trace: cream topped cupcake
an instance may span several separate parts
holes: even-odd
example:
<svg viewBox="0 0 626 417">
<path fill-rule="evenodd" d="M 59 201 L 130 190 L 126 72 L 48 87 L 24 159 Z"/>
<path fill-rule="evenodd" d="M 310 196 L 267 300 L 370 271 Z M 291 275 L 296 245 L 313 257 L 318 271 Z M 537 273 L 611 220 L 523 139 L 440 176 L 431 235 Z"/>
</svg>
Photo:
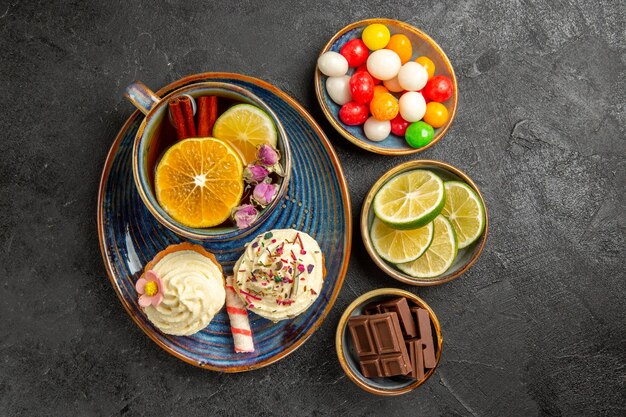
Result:
<svg viewBox="0 0 626 417">
<path fill-rule="evenodd" d="M 173 245 L 161 252 L 146 266 L 144 276 L 136 283 L 136 289 L 141 296 L 139 302 L 150 321 L 161 331 L 166 334 L 185 336 L 191 335 L 205 328 L 225 303 L 224 279 L 221 267 L 213 255 L 200 246 L 187 243 Z"/>
<path fill-rule="evenodd" d="M 325 272 L 323 255 L 317 242 L 306 233 L 291 229 L 277 229 L 259 235 L 247 245 L 244 253 L 237 262 L 234 268 L 234 288 L 246 304 L 247 308 L 265 318 L 276 321 L 292 318 L 302 313 L 314 302 L 320 293 L 324 282 Z"/>
</svg>

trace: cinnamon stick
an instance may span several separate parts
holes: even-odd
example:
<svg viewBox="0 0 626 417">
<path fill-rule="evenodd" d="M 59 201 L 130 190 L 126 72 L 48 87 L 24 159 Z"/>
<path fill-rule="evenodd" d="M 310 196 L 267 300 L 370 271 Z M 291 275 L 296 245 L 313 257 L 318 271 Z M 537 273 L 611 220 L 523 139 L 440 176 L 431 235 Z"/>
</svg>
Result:
<svg viewBox="0 0 626 417">
<path fill-rule="evenodd" d="M 182 108 L 183 114 L 185 121 L 185 125 L 187 137 L 196 137 L 196 131 L 194 119 L 193 114 L 193 107 L 190 98 L 186 96 L 181 96 L 179 99 Z"/>
<path fill-rule="evenodd" d="M 216 96 L 210 96 L 209 99 L 209 111 L 208 126 L 209 132 L 212 132 L 215 122 L 217 118 L 218 108 L 218 97 Z"/>
<path fill-rule="evenodd" d="M 181 101 L 177 97 L 169 100 L 169 109 L 172 117 L 172 121 L 176 130 L 178 140 L 186 139 L 184 138 L 188 137 L 187 134 L 186 124 L 182 108 Z"/>
<path fill-rule="evenodd" d="M 208 108 L 209 104 L 209 96 L 203 96 L 198 98 L 197 102 L 198 104 L 198 133 L 197 131 L 199 137 L 205 137 L 210 136 L 209 122 L 208 118 L 209 112 Z"/>
<path fill-rule="evenodd" d="M 217 96 L 203 96 L 198 99 L 198 136 L 202 137 L 211 136 L 214 124 L 217 118 Z"/>
</svg>

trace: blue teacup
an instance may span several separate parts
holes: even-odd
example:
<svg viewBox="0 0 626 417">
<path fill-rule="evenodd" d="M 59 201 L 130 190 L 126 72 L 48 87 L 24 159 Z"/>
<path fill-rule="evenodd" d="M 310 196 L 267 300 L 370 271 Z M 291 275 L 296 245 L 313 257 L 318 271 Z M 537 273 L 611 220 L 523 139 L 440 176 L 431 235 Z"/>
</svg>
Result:
<svg viewBox="0 0 626 417">
<path fill-rule="evenodd" d="M 146 116 L 136 134 L 132 155 L 134 180 L 140 196 L 146 207 L 159 222 L 172 231 L 185 237 L 197 240 L 212 240 L 217 241 L 230 240 L 251 233 L 263 223 L 277 206 L 287 190 L 291 166 L 291 155 L 284 127 L 273 110 L 257 96 L 242 87 L 222 82 L 204 82 L 191 84 L 174 90 L 162 98 L 157 95 L 141 82 L 137 81 L 127 86 L 125 96 Z M 248 228 L 240 229 L 233 225 L 224 225 L 208 228 L 192 228 L 175 221 L 159 204 L 155 195 L 153 175 L 159 157 L 158 153 L 163 148 L 159 132 L 163 123 L 169 123 L 168 102 L 172 97 L 186 95 L 195 99 L 201 96 L 210 95 L 256 106 L 268 114 L 276 126 L 278 135 L 277 147 L 281 155 L 280 163 L 285 174 L 280 183 L 278 191 L 274 199 L 268 206 L 261 210 L 256 220 Z"/>
</svg>

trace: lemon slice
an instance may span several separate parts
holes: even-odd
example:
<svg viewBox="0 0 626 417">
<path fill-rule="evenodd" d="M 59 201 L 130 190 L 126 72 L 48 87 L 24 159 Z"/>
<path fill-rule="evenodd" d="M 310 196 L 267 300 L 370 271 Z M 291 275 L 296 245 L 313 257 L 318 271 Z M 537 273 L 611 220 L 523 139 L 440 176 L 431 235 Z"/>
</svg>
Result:
<svg viewBox="0 0 626 417">
<path fill-rule="evenodd" d="M 485 225 L 485 211 L 482 203 L 478 195 L 470 186 L 465 183 L 456 181 L 445 182 L 446 199 L 442 214 L 450 220 L 456 233 L 459 249 L 464 248 L 468 246 L 479 238 L 483 232 Z"/>
<path fill-rule="evenodd" d="M 276 148 L 277 142 L 277 134 L 276 127 L 269 115 L 260 109 L 252 105 L 246 104 L 239 104 L 232 107 L 225 112 L 217 119 L 213 128 L 213 136 L 217 138 L 228 142 L 238 149 L 241 154 L 244 164 L 249 164 L 255 160 L 257 147 L 263 144 L 268 144 Z"/>
<path fill-rule="evenodd" d="M 435 278 L 445 273 L 453 263 L 457 253 L 457 246 L 454 229 L 451 223 L 443 216 L 440 215 L 433 220 L 434 228 L 434 236 L 431 244 L 423 255 L 412 262 L 402 263 L 396 265 L 401 271 L 413 277 L 420 278 Z"/>
<path fill-rule="evenodd" d="M 374 218 L 370 232 L 373 246 L 379 256 L 389 262 L 394 263 L 408 262 L 417 259 L 427 250 L 433 239 L 434 231 L 432 222 L 420 228 L 412 230 L 402 230 L 394 229 L 386 225 L 377 218 Z"/>
<path fill-rule="evenodd" d="M 395 229 L 416 229 L 429 223 L 441 212 L 445 201 L 445 191 L 443 181 L 435 174 L 427 170 L 416 169 L 396 176 L 383 185 L 374 197 L 373 208 L 376 215 L 380 220 Z"/>
<path fill-rule="evenodd" d="M 239 204 L 244 188 L 242 176 L 243 166 L 238 154 L 229 144 L 214 138 L 195 138 L 180 141 L 168 149 L 160 160 L 155 173 L 155 188 L 157 200 L 162 208 L 175 220 L 187 226 L 197 228 L 211 227 L 221 224 L 229 217 L 231 210 Z"/>
</svg>

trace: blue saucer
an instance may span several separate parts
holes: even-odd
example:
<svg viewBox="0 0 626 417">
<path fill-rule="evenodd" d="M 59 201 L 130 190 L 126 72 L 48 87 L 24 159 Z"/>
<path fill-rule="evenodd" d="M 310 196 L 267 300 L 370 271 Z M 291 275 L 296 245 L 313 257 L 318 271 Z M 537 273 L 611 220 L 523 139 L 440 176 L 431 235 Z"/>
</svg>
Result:
<svg viewBox="0 0 626 417">
<path fill-rule="evenodd" d="M 250 312 L 250 320 L 256 349 L 254 353 L 235 353 L 227 314 L 223 309 L 204 330 L 189 337 L 164 335 L 150 323 L 137 303 L 137 295 L 134 286 L 144 267 L 156 254 L 168 246 L 185 240 L 161 225 L 143 205 L 133 182 L 131 156 L 135 135 L 143 117 L 137 110 L 122 128 L 113 144 L 104 167 L 99 193 L 98 224 L 101 250 L 110 280 L 123 306 L 140 328 L 161 347 L 173 355 L 196 366 L 226 372 L 246 371 L 268 365 L 286 356 L 304 343 L 319 326 L 331 308 L 341 288 L 349 261 L 352 230 L 350 200 L 344 175 L 339 161 L 330 143 L 315 121 L 297 102 L 275 87 L 257 79 L 236 74 L 222 73 L 205 73 L 187 77 L 167 86 L 158 92 L 161 97 L 174 89 L 197 82 L 208 81 L 222 81 L 242 86 L 260 97 L 277 113 L 285 128 L 292 151 L 292 175 L 286 195 L 276 209 L 253 234 L 232 241 L 205 243 L 193 241 L 215 254 L 227 274 L 231 273 L 233 265 L 243 251 L 244 245 L 258 234 L 277 228 L 292 228 L 305 231 L 316 239 L 325 255 L 326 279 L 323 289 L 315 303 L 297 318 L 274 323 Z"/>
</svg>

